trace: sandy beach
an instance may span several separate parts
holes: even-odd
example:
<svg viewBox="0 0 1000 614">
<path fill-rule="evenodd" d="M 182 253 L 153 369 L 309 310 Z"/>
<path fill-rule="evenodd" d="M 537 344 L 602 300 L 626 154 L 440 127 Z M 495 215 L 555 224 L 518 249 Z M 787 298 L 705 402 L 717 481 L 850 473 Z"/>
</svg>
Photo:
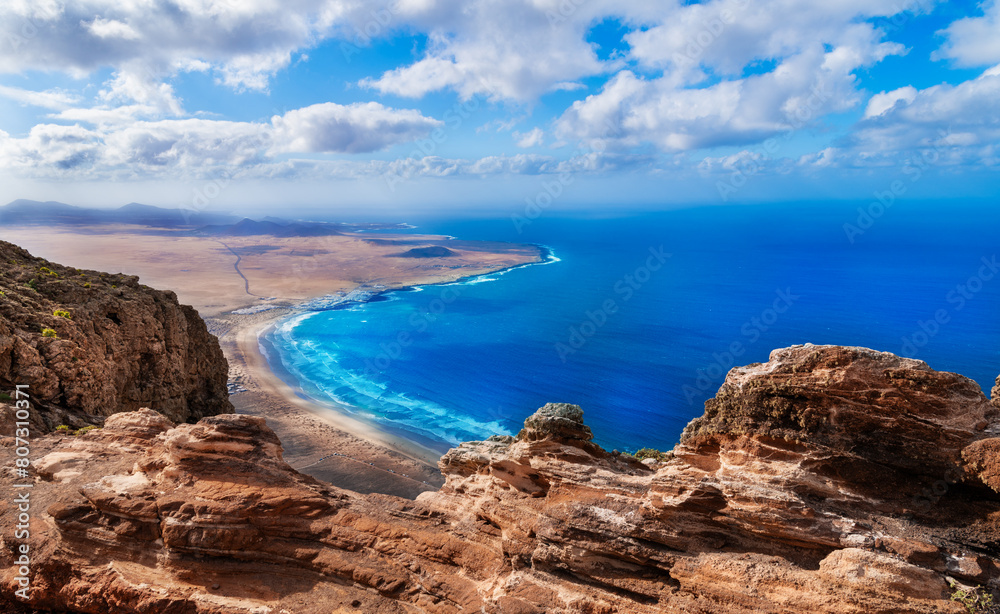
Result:
<svg viewBox="0 0 1000 614">
<path fill-rule="evenodd" d="M 357 233 L 327 237 L 194 237 L 164 229 L 124 226 L 71 227 L 7 226 L 0 229 L 0 239 L 14 242 L 42 257 L 81 268 L 138 275 L 142 284 L 175 291 L 181 302 L 195 306 L 218 338 L 230 365 L 231 400 L 238 413 L 263 416 L 282 442 L 286 462 L 305 473 L 337 486 L 363 493 L 377 492 L 413 498 L 444 483 L 436 464 L 440 453 L 327 405 L 313 402 L 275 375 L 259 348 L 258 337 L 279 320 L 301 311 L 294 308 L 306 301 L 360 289 L 377 292 L 411 286 L 444 283 L 542 260 L 537 246 L 462 241 L 434 235 Z M 399 253 L 416 245 L 445 245 L 455 254 L 447 258 L 403 258 Z"/>
</svg>

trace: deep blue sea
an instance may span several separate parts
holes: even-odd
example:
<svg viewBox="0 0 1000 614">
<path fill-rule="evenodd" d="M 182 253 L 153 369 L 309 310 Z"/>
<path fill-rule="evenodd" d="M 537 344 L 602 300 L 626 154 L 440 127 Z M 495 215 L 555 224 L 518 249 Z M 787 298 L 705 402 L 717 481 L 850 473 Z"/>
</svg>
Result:
<svg viewBox="0 0 1000 614">
<path fill-rule="evenodd" d="M 314 399 L 349 406 L 358 415 L 403 431 L 442 450 L 458 442 L 518 431 L 525 417 L 549 400 L 580 404 L 598 443 L 608 449 L 671 448 L 688 421 L 699 415 L 731 366 L 766 361 L 772 349 L 800 343 L 859 345 L 919 358 L 937 369 L 963 373 L 989 391 L 1000 368 L 1000 212 L 996 207 L 928 203 L 894 206 L 877 217 L 858 219 L 860 202 L 772 206 L 706 207 L 624 217 L 569 218 L 544 214 L 518 232 L 511 218 L 468 220 L 410 220 L 419 232 L 443 233 L 461 238 L 535 243 L 549 247 L 555 257 L 551 261 L 446 286 L 431 286 L 389 293 L 377 301 L 329 311 L 306 313 L 282 322 L 263 344 L 279 373 Z"/>
</svg>

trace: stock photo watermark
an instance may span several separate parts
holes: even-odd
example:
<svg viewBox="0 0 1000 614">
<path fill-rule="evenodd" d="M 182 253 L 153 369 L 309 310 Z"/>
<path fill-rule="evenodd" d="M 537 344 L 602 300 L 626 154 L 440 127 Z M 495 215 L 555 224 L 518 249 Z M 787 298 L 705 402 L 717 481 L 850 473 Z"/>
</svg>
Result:
<svg viewBox="0 0 1000 614">
<path fill-rule="evenodd" d="M 899 198 L 906 194 L 908 187 L 902 179 L 895 179 L 888 185 L 886 190 L 879 190 L 874 193 L 874 199 L 866 206 L 857 208 L 857 218 L 852 222 L 844 223 L 843 228 L 847 240 L 852 244 L 874 226 L 877 221 L 883 217 Z M 901 175 L 909 178 L 911 184 L 919 182 L 931 168 L 939 162 L 942 154 L 949 146 L 941 144 L 934 147 L 922 150 L 919 156 L 909 158 L 904 162 L 900 171 Z M 939 130 L 938 134 L 942 141 L 947 140 L 951 133 L 945 130 Z"/>
<path fill-rule="evenodd" d="M 554 344 L 554 348 L 561 361 L 564 363 L 579 350 L 606 325 L 610 318 L 618 312 L 622 305 L 630 301 L 643 286 L 652 279 L 654 273 L 662 269 L 672 254 L 665 252 L 663 245 L 656 248 L 650 247 L 644 264 L 615 282 L 611 288 L 615 297 L 606 298 L 596 309 L 585 311 L 583 319 L 579 323 L 568 327 L 566 341 L 559 341 Z"/>
<path fill-rule="evenodd" d="M 763 172 L 765 168 L 764 162 L 772 160 L 777 153 L 797 132 L 808 124 L 832 97 L 832 93 L 826 90 L 823 84 L 818 84 L 813 86 L 804 104 L 798 107 L 792 115 L 791 127 L 779 136 L 766 139 L 760 147 L 760 151 L 752 152 L 745 162 L 741 160 L 734 166 L 733 170 L 727 180 L 720 180 L 716 182 L 716 188 L 723 201 L 727 202 L 747 184 L 749 180 Z"/>
<path fill-rule="evenodd" d="M 570 160 L 575 162 L 577 168 L 560 173 L 553 179 L 547 179 L 542 181 L 541 189 L 533 196 L 529 196 L 524 199 L 526 203 L 520 213 L 511 213 L 511 220 L 517 233 L 522 234 L 526 227 L 542 216 L 558 199 L 564 195 L 567 189 L 574 181 L 574 173 L 582 169 L 584 159 L 594 155 L 603 154 L 607 149 L 607 141 L 622 135 L 622 129 L 620 125 L 605 120 L 604 130 L 601 136 L 577 147 L 570 156 Z"/>
<path fill-rule="evenodd" d="M 913 358 L 941 332 L 942 328 L 951 322 L 954 314 L 963 310 L 984 288 L 986 284 L 994 279 L 1000 271 L 1000 263 L 996 255 L 981 258 L 981 263 L 976 272 L 962 283 L 958 284 L 945 295 L 944 299 L 950 307 L 937 309 L 932 315 L 925 320 L 917 320 L 916 329 L 911 333 L 902 337 L 902 344 L 899 355 L 909 358 Z"/>
<path fill-rule="evenodd" d="M 687 383 L 681 388 L 688 404 L 692 406 L 707 392 L 717 387 L 732 367 L 736 366 L 736 361 L 772 327 L 777 323 L 783 314 L 787 313 L 794 304 L 801 299 L 801 295 L 793 294 L 791 287 L 775 290 L 775 297 L 770 306 L 753 316 L 743 323 L 740 329 L 741 336 L 728 345 L 725 351 L 712 353 L 713 362 L 696 370 L 697 375 L 693 386 Z"/>
<path fill-rule="evenodd" d="M 15 387 L 13 396 L 15 411 L 14 453 L 15 457 L 12 470 L 17 479 L 14 488 L 12 502 L 9 509 L 16 515 L 13 538 L 17 542 L 7 542 L 18 558 L 14 560 L 16 573 L 14 578 L 18 587 L 14 594 L 24 600 L 28 600 L 31 586 L 31 548 L 28 542 L 31 528 L 31 504 L 30 489 L 34 485 L 30 478 L 30 428 L 31 408 L 29 386 L 25 384 L 20 384 Z"/>
<path fill-rule="evenodd" d="M 407 319 L 408 329 L 399 330 L 393 339 L 379 344 L 380 352 L 374 357 L 365 359 L 365 374 L 370 377 L 386 371 L 394 361 L 402 356 L 405 349 L 413 345 L 416 341 L 415 336 L 425 332 L 447 311 L 449 305 L 453 304 L 461 295 L 460 286 L 456 284 L 442 286 L 437 296 L 429 301 Z"/>
<path fill-rule="evenodd" d="M 383 8 L 373 9 L 369 12 L 370 19 L 362 26 L 356 29 L 354 38 L 349 42 L 342 42 L 340 48 L 345 61 L 350 62 L 354 56 L 362 53 L 364 48 L 370 47 L 374 39 L 386 33 L 397 16 L 401 11 L 402 1 L 395 1 Z"/>
</svg>

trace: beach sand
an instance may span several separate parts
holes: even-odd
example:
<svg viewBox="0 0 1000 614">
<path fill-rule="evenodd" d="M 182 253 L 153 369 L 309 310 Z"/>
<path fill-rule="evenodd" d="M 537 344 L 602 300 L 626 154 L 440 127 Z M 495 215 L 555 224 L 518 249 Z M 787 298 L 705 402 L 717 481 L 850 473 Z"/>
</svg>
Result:
<svg viewBox="0 0 1000 614">
<path fill-rule="evenodd" d="M 375 492 L 413 498 L 423 491 L 436 489 L 444 482 L 436 465 L 440 453 L 365 421 L 307 399 L 276 376 L 259 350 L 258 336 L 277 321 L 298 312 L 292 307 L 306 300 L 361 288 L 373 291 L 448 282 L 542 260 L 536 246 L 451 240 L 442 236 L 382 233 L 355 233 L 325 237 L 195 237 L 169 230 L 130 226 L 6 226 L 0 229 L 0 239 L 13 242 L 41 257 L 70 266 L 139 275 L 141 284 L 175 291 L 180 301 L 196 307 L 219 340 L 230 366 L 231 400 L 238 413 L 263 416 L 282 442 L 285 460 L 293 467 L 320 480 L 361 493 Z M 456 254 L 446 258 L 400 258 L 398 254 L 423 245 L 445 245 Z M 268 310 L 240 315 L 231 312 L 251 307 Z"/>
</svg>

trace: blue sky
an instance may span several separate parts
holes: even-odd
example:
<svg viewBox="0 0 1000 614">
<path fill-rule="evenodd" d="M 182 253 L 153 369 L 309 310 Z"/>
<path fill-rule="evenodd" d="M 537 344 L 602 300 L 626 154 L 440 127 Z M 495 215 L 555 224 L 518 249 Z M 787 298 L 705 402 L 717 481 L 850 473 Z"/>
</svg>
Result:
<svg viewBox="0 0 1000 614">
<path fill-rule="evenodd" d="M 108 206 L 129 202 L 256 211 L 293 206 L 317 210 L 498 210 L 550 198 L 562 208 L 658 208 L 690 204 L 868 198 L 902 180 L 911 199 L 987 198 L 996 193 L 1000 110 L 1000 6 L 996 2 L 741 0 L 690 2 L 617 0 L 175 0 L 71 2 L 12 0 L 0 8 L 0 201 L 23 197 Z"/>
</svg>

